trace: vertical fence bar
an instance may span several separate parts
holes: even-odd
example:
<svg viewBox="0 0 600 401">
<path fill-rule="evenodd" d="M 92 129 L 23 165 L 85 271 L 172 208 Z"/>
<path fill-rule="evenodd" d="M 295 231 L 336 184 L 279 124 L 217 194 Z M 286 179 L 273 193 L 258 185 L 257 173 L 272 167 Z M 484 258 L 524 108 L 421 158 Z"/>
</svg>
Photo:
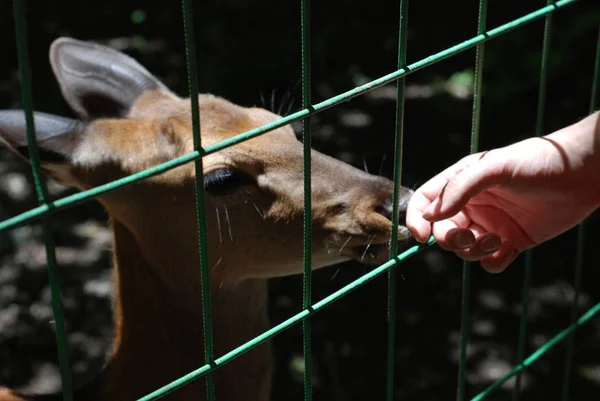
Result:
<svg viewBox="0 0 600 401">
<path fill-rule="evenodd" d="M 535 135 L 538 137 L 543 135 L 547 85 L 547 77 L 548 59 L 550 51 L 552 19 L 552 14 L 548 14 L 545 18 L 540 71 L 540 76 L 536 116 Z M 533 265 L 533 249 L 528 249 L 525 254 L 525 262 L 524 281 L 522 289 L 522 306 L 521 310 L 517 354 L 517 361 L 519 365 L 523 362 L 526 349 L 526 341 L 528 314 L 528 299 L 530 287 Z M 512 397 L 513 401 L 518 401 L 520 397 L 522 374 L 522 370 L 517 373 Z M 555 0 L 548 0 L 547 5 L 553 4 Z"/>
<path fill-rule="evenodd" d="M 526 347 L 528 313 L 528 303 L 533 264 L 533 250 L 531 249 L 525 252 L 525 259 L 524 280 L 522 289 L 521 314 L 520 319 L 517 352 L 517 363 L 521 364 L 524 358 Z M 514 401 L 518 401 L 520 397 L 522 374 L 522 369 L 516 375 L 512 399 Z"/>
<path fill-rule="evenodd" d="M 570 314 L 570 320 L 571 324 L 576 321 L 577 317 L 578 302 L 581 285 L 584 258 L 586 221 L 584 220 L 578 225 L 577 232 L 577 241 L 574 280 L 574 298 L 572 302 Z M 600 28 L 599 28 L 594 69 L 589 114 L 593 113 L 600 105 Z M 571 372 L 575 333 L 573 333 L 567 340 L 567 348 L 564 368 L 562 401 L 568 400 Z"/>
<path fill-rule="evenodd" d="M 33 115 L 33 104 L 31 90 L 31 72 L 28 54 L 27 31 L 24 0 L 14 0 L 13 4 L 14 8 L 15 30 L 21 90 L 22 103 L 25 115 L 26 123 L 27 144 L 38 203 L 43 206 L 48 203 L 49 199 L 46 188 L 44 177 L 41 172 Z M 63 401 L 72 401 L 73 397 L 68 355 L 68 349 L 59 282 L 55 249 L 50 217 L 46 216 L 42 220 L 42 225 L 46 256 L 48 276 L 51 293 L 51 302 L 54 319 L 55 330 L 61 379 Z"/>
<path fill-rule="evenodd" d="M 401 183 L 402 170 L 404 114 L 404 99 L 405 77 L 397 79 L 396 125 L 394 160 L 394 174 L 393 178 L 394 184 L 392 219 L 392 227 L 399 227 L 399 204 L 398 195 Z M 387 320 L 388 326 L 387 345 L 386 400 L 393 401 L 394 395 L 395 338 L 396 310 L 396 283 L 397 275 L 396 264 L 388 270 L 388 291 Z M 407 28 L 408 8 L 408 0 L 400 0 L 398 43 L 398 56 L 397 69 L 406 67 Z M 390 259 L 396 258 L 398 253 L 398 230 L 393 228 L 390 241 Z"/>
<path fill-rule="evenodd" d="M 207 238 L 207 233 L 205 207 L 205 199 L 203 179 L 203 160 L 202 156 L 194 161 L 195 169 L 195 182 L 194 186 L 196 201 L 201 276 L 201 295 L 202 299 L 205 364 L 213 363 L 214 359 L 211 298 Z M 194 30 L 194 21 L 191 0 L 182 0 L 182 6 L 186 53 L 189 93 L 191 105 L 194 149 L 202 154 L 200 126 L 200 115 L 198 97 L 197 64 Z M 206 396 L 209 401 L 215 401 L 215 390 L 213 373 L 206 374 Z"/>
<path fill-rule="evenodd" d="M 469 315 L 469 301 L 470 275 L 471 263 L 464 261 L 463 266 L 461 301 L 460 351 L 459 360 L 459 367 L 457 397 L 457 401 L 463 401 L 465 398 L 466 364 L 466 354 L 468 339 Z M 470 153 L 474 153 L 478 152 L 479 146 L 479 139 L 481 108 L 481 97 L 483 68 L 484 62 L 484 42 L 476 46 L 476 55 L 473 96 L 472 128 L 471 132 Z M 478 16 L 478 35 L 484 34 L 486 27 L 487 0 L 480 0 Z"/>
<path fill-rule="evenodd" d="M 303 167 L 304 189 L 304 212 L 303 216 L 304 236 L 304 252 L 303 257 L 304 261 L 303 280 L 303 307 L 310 310 L 312 306 L 312 273 L 311 246 L 312 242 L 311 187 L 311 137 L 310 116 L 302 121 L 303 143 Z M 310 47 L 310 0 L 301 0 L 301 42 L 302 64 L 302 107 L 312 109 L 311 98 L 311 70 Z M 303 322 L 304 383 L 304 401 L 312 401 L 312 358 L 311 335 L 311 321 L 308 317 Z"/>
</svg>

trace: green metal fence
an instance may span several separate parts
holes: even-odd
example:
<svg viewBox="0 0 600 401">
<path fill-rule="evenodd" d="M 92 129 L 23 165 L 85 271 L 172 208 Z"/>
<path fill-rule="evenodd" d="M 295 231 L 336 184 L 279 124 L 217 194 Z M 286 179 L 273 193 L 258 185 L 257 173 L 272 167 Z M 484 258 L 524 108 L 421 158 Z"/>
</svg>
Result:
<svg viewBox="0 0 600 401">
<path fill-rule="evenodd" d="M 198 98 L 191 95 L 194 148 L 193 152 L 128 177 L 53 201 L 48 198 L 36 148 L 30 73 L 28 57 L 24 0 L 14 0 L 14 13 L 22 102 L 26 115 L 28 146 L 39 206 L 21 214 L 0 222 L 0 232 L 42 219 L 53 312 L 56 324 L 56 336 L 64 400 L 72 401 L 72 387 L 67 355 L 67 348 L 51 225 L 51 214 L 102 194 L 164 172 L 187 163 L 194 162 L 197 173 L 195 187 L 201 261 L 201 271 L 205 348 L 205 365 L 143 397 L 139 401 L 148 401 L 157 399 L 194 380 L 205 377 L 208 401 L 218 399 L 212 377 L 214 371 L 252 348 L 300 322 L 303 326 L 305 400 L 311 400 L 311 335 L 310 316 L 378 276 L 388 273 L 388 339 L 386 400 L 393 400 L 394 377 L 396 266 L 435 242 L 431 237 L 426 244 L 417 245 L 397 255 L 397 233 L 393 230 L 389 260 L 318 302 L 313 302 L 311 295 L 311 260 L 310 181 L 311 145 L 310 116 L 379 87 L 395 81 L 397 86 L 396 131 L 394 165 L 394 185 L 396 189 L 400 186 L 402 170 L 404 103 L 404 78 L 411 73 L 469 49 L 476 47 L 474 94 L 470 152 L 478 151 L 484 52 L 485 42 L 541 18 L 545 18 L 545 23 L 535 135 L 542 135 L 552 15 L 561 9 L 582 0 L 567 0 L 551 1 L 544 7 L 492 29 L 486 27 L 487 0 L 479 0 L 478 33 L 470 39 L 408 65 L 406 59 L 408 8 L 408 0 L 400 0 L 398 68 L 389 74 L 316 104 L 311 103 L 310 20 L 310 0 L 301 0 L 302 107 L 299 111 L 273 122 L 206 147 L 201 146 Z M 202 157 L 299 120 L 303 120 L 304 166 L 304 273 L 303 310 L 244 344 L 223 355 L 215 356 L 213 350 L 206 226 L 204 216 L 204 190 L 202 178 Z M 517 376 L 512 400 L 519 400 L 521 372 L 562 340 L 568 341 L 562 400 L 567 400 L 569 393 L 569 374 L 573 349 L 573 337 L 569 335 L 600 312 L 600 302 L 578 317 L 576 307 L 581 284 L 585 222 L 577 226 L 578 240 L 574 281 L 575 297 L 571 312 L 571 324 L 528 357 L 524 353 L 527 324 L 527 295 L 529 290 L 533 259 L 532 251 L 527 251 L 522 304 L 523 309 L 518 342 L 518 364 L 507 374 L 470 400 L 481 400 L 512 377 Z M 457 400 L 465 400 L 465 370 L 469 315 L 468 300 L 471 265 L 466 262 L 463 267 L 459 370 L 458 375 Z M 198 93 L 196 53 L 193 30 L 193 17 L 191 0 L 183 0 L 182 9 L 186 45 L 189 91 L 190 95 Z M 590 107 L 590 113 L 598 108 L 600 88 L 600 34 L 599 30 Z M 398 200 L 394 198 L 392 222 L 397 225 L 399 218 Z"/>
</svg>

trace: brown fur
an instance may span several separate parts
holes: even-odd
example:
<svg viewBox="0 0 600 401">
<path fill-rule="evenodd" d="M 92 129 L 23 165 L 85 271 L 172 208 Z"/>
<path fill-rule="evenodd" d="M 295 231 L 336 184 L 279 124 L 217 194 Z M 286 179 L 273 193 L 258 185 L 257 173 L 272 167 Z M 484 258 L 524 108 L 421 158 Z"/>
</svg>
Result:
<svg viewBox="0 0 600 401">
<path fill-rule="evenodd" d="M 193 180 L 195 175 L 193 162 L 144 181 L 100 196 L 99 200 L 109 212 L 114 236 L 115 332 L 113 345 L 106 366 L 96 380 L 79 393 L 79 400 L 135 400 L 202 365 L 204 357 L 200 287 L 200 266 Z M 220 356 L 268 329 L 266 278 L 300 273 L 302 266 L 302 237 L 303 188 L 302 145 L 287 126 L 205 157 L 203 161 L 205 174 L 217 168 L 226 168 L 242 171 L 256 180 L 256 185 L 244 186 L 222 197 L 207 193 L 206 217 L 214 328 L 215 355 Z M 144 92 L 131 107 L 126 118 L 104 118 L 91 121 L 79 137 L 67 165 L 45 165 L 53 177 L 83 190 L 139 171 L 193 151 L 190 102 L 160 88 Z M 313 150 L 312 164 L 313 267 L 318 268 L 351 259 L 362 259 L 362 246 L 370 244 L 373 253 L 364 262 L 377 263 L 386 260 L 392 223 L 377 210 L 379 206 L 391 200 L 392 184 L 388 179 L 371 175 Z M 221 401 L 268 401 L 270 392 L 272 364 L 270 344 L 265 343 L 216 371 L 216 391 Z M 210 95 L 199 95 L 202 141 L 205 146 L 281 118 L 263 109 L 241 107 L 221 98 Z M 204 379 L 199 379 L 163 398 L 171 401 L 204 399 Z M 13 401 L 21 399 L 6 390 L 0 390 L 0 401 Z M 401 203 L 405 203 L 411 192 L 403 187 L 399 195 Z M 400 240 L 408 238 L 406 227 L 400 227 Z M 225 207 L 230 220 L 231 239 L 225 221 Z M 217 212 L 222 232 L 218 231 Z"/>
</svg>

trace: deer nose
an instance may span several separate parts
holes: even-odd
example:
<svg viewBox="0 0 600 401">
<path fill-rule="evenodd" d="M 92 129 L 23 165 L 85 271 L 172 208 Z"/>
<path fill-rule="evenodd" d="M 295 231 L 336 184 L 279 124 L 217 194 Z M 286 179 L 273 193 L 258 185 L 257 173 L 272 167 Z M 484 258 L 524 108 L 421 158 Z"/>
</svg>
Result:
<svg viewBox="0 0 600 401">
<path fill-rule="evenodd" d="M 391 198 L 383 203 L 376 207 L 376 212 L 389 220 L 392 220 L 393 210 L 393 204 Z M 404 226 L 406 225 L 406 208 L 408 200 L 403 199 L 399 199 L 399 211 L 398 209 L 399 215 L 398 224 Z"/>
</svg>

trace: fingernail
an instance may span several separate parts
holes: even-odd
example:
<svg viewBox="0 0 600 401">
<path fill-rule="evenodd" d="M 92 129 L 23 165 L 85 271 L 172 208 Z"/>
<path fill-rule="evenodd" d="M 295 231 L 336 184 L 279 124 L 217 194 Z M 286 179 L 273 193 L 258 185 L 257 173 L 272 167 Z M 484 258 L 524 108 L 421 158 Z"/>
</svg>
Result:
<svg viewBox="0 0 600 401">
<path fill-rule="evenodd" d="M 462 249 L 465 249 L 470 247 L 474 245 L 475 243 L 473 236 L 466 232 L 461 232 L 457 234 L 456 234 L 453 241 L 456 246 Z"/>
<path fill-rule="evenodd" d="M 491 237 L 486 237 L 488 238 L 485 238 L 480 242 L 479 247 L 482 251 L 487 252 L 493 252 L 497 251 L 500 247 L 501 246 L 500 242 L 496 239 Z"/>
</svg>

